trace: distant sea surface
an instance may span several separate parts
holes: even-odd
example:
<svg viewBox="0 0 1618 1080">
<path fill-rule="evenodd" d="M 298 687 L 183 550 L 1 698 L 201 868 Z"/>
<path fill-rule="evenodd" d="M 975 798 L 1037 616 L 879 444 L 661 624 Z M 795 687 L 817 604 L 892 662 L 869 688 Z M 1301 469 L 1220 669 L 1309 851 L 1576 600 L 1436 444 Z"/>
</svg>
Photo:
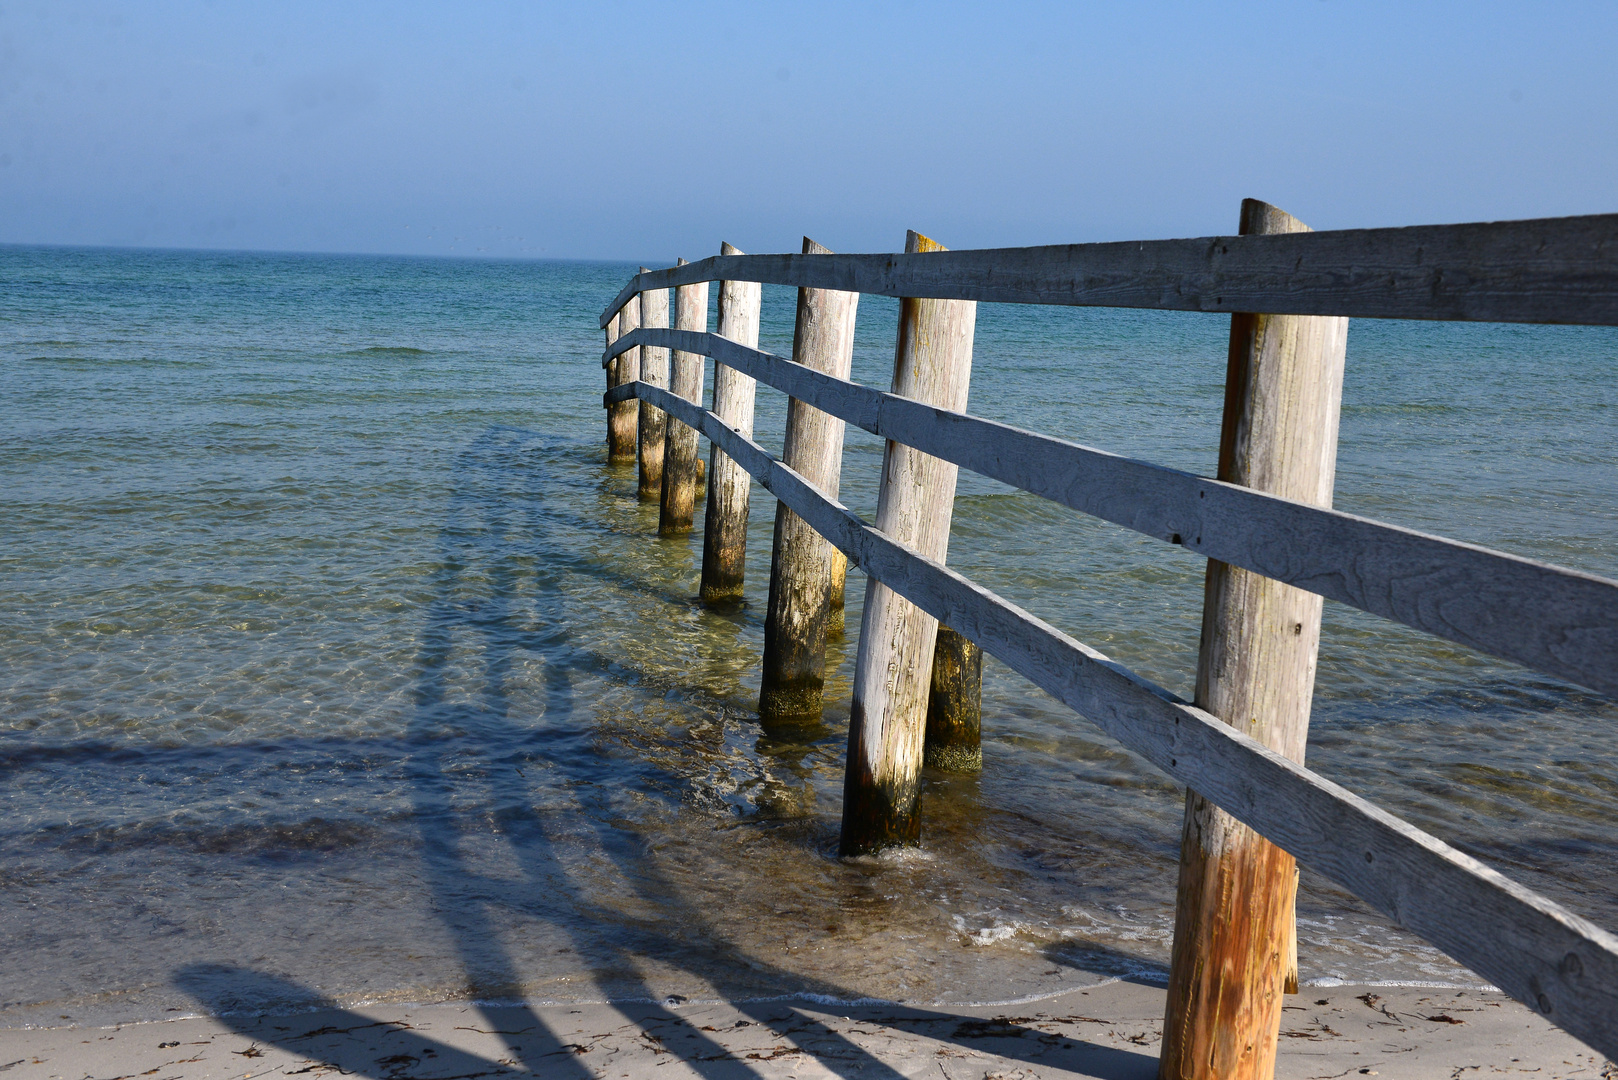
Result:
<svg viewBox="0 0 1618 1080">
<path fill-rule="evenodd" d="M 635 268 L 624 265 L 0 247 L 0 454 L 0 1023 L 87 1023 L 324 1001 L 765 997 L 792 994 L 934 1002 L 1008 1001 L 1119 976 L 1162 979 L 1169 952 L 1183 790 L 992 659 L 985 665 L 983 773 L 927 777 L 920 851 L 848 863 L 835 857 L 851 674 L 865 580 L 851 572 L 846 636 L 832 643 L 825 724 L 802 732 L 761 732 L 755 711 L 774 499 L 754 487 L 746 607 L 716 614 L 695 603 L 702 536 L 660 540 L 629 468 L 605 465 L 598 314 Z M 1312 767 L 1609 928 L 1618 923 L 1618 703 L 1328 602 L 1309 752 Z M 1350 334 L 1336 505 L 1342 509 L 1618 578 L 1618 332 L 1608 329 L 1354 321 Z M 1206 475 L 1215 463 L 1229 320 L 1209 315 L 983 306 L 979 316 L 970 408 L 980 415 Z M 949 561 L 969 575 L 1181 695 L 1194 685 L 1203 560 L 976 477 L 962 477 Z M 1303 979 L 1480 985 L 1478 977 L 1306 871 L 1299 905 Z M 896 301 L 862 298 L 854 378 L 887 388 Z M 857 430 L 848 436 L 844 501 L 871 517 L 881 444 Z M 794 293 L 765 289 L 763 347 L 789 353 Z M 761 387 L 759 441 L 779 452 L 785 403 Z"/>
</svg>

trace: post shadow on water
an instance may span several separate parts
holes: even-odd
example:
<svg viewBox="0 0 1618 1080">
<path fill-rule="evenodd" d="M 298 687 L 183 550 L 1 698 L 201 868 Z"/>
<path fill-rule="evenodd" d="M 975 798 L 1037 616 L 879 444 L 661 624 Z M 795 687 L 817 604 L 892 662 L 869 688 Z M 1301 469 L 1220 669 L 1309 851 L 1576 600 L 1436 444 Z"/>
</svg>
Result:
<svg viewBox="0 0 1618 1080">
<path fill-rule="evenodd" d="M 557 466 L 597 458 L 580 443 L 558 443 L 524 430 L 494 427 L 468 446 L 454 466 L 453 493 L 440 537 L 441 563 L 421 634 L 415 691 L 409 776 L 425 882 L 455 944 L 472 998 L 507 998 L 495 1028 L 524 1032 L 505 1041 L 524 1071 L 562 1078 L 593 1075 L 522 997 L 526 977 L 501 940 L 499 914 L 549 922 L 569 936 L 587 971 L 630 973 L 619 999 L 653 1003 L 658 996 L 639 973 L 644 955 L 699 973 L 684 959 L 699 951 L 713 966 L 765 975 L 781 992 L 849 1000 L 859 996 L 846 988 L 778 968 L 731 945 L 697 905 L 684 905 L 667 924 L 684 928 L 678 939 L 651 925 L 632 926 L 609 937 L 587 931 L 594 922 L 626 923 L 624 914 L 594 900 L 586 882 L 578 882 L 545 817 L 524 799 L 465 800 L 451 769 L 457 742 L 440 737 L 447 727 L 504 747 L 523 746 L 525 759 L 543 755 L 553 772 L 583 789 L 604 779 L 600 763 L 565 743 L 594 718 L 576 706 L 574 672 L 634 672 L 631 659 L 602 657 L 574 644 L 563 575 L 581 570 L 579 551 L 557 532 L 589 528 L 599 543 L 609 527 L 552 511 L 547 497 L 563 486 L 603 485 L 600 473 L 584 481 Z M 357 1025 L 374 1024 L 296 983 L 247 968 L 193 965 L 175 972 L 174 983 L 242 1034 L 306 1055 L 311 1048 L 298 1037 L 239 1014 L 242 1003 L 272 1000 L 328 1010 Z M 807 1035 L 822 1049 L 822 1063 L 849 1076 L 899 1079 L 900 1074 L 789 1001 L 740 1001 L 736 1008 L 784 1038 Z M 661 873 L 632 829 L 608 824 L 603 815 L 577 812 L 628 886 L 660 909 L 679 904 L 678 886 Z M 643 1026 L 679 1033 L 682 1059 L 704 1077 L 727 1078 L 757 1075 L 667 1004 L 638 1005 L 633 1011 Z M 1155 1061 L 1139 1054 L 1072 1040 L 1071 1061 L 1047 1050 L 1040 1063 L 1084 1068 L 1107 1080 L 1155 1075 Z M 506 684 L 520 653 L 538 649 L 546 656 L 542 717 L 512 716 Z M 522 872 L 518 881 L 481 876 L 462 849 L 465 836 L 489 834 L 490 802 L 501 837 Z M 388 1045 L 416 1058 L 431 1058 L 436 1073 L 458 1054 L 468 1069 L 498 1076 L 502 1067 L 409 1032 L 399 1032 Z M 475 698 L 467 703 L 452 700 L 451 653 L 459 643 L 481 659 Z M 355 1075 L 383 1078 L 405 1075 L 392 1064 L 362 1061 L 345 1049 L 322 1060 Z M 948 1012 L 897 1005 L 883 1008 L 884 1019 L 907 1026 L 958 1019 Z M 638 766 L 667 792 L 687 787 L 686 779 L 643 761 Z M 1028 1047 L 993 1047 L 1007 1057 L 1044 1049 L 1028 1039 Z M 622 586 L 646 594 L 646 584 L 627 577 Z M 467 587 L 483 589 L 478 603 L 465 602 Z"/>
</svg>

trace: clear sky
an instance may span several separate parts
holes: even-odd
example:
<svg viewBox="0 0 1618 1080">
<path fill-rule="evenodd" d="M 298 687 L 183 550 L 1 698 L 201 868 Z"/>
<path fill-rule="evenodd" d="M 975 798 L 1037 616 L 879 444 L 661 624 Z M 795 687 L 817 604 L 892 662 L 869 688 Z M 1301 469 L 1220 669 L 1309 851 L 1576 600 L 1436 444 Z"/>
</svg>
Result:
<svg viewBox="0 0 1618 1080">
<path fill-rule="evenodd" d="M 956 248 L 1234 232 L 1241 197 L 1264 197 L 1322 229 L 1618 211 L 1618 4 L 1361 3 L 851 4 L 160 3 L 0 3 L 0 242 L 670 260 L 714 253 L 723 238 L 751 251 L 796 250 L 804 232 L 839 251 L 897 250 L 912 227 Z"/>
</svg>

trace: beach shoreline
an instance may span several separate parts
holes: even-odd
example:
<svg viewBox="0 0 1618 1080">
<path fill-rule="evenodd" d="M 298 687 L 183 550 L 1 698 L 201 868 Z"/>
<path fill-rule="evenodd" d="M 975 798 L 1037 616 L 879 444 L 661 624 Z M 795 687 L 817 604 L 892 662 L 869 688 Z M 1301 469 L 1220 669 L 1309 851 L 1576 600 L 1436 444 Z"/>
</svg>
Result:
<svg viewBox="0 0 1618 1080">
<path fill-rule="evenodd" d="M 287 1015 L 196 1016 L 110 1027 L 0 1028 L 0 1065 L 8 1079 L 159 1076 L 169 1080 L 218 1080 L 279 1075 L 353 1075 L 387 1080 L 536 1075 L 585 1078 L 698 1077 L 941 1077 L 945 1080 L 1027 1080 L 1049 1077 L 1143 1080 L 1155 1077 L 1165 994 L 1160 986 L 1120 980 L 1017 1005 L 921 1007 L 899 1003 L 834 1004 L 803 998 L 707 1003 L 688 1001 L 479 1005 L 471 1002 L 320 1009 Z M 1366 1075 L 1385 1079 L 1514 1074 L 1612 1079 L 1618 1070 L 1575 1039 L 1499 992 L 1345 985 L 1290 995 L 1284 1010 L 1277 1078 L 1311 1080 Z"/>
</svg>

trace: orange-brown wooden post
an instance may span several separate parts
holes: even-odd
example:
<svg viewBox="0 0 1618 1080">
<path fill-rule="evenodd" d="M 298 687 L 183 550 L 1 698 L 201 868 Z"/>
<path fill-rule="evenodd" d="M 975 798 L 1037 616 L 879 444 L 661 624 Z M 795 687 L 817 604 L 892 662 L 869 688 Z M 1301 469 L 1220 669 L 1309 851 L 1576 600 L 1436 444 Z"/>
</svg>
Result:
<svg viewBox="0 0 1618 1080">
<path fill-rule="evenodd" d="M 1286 969 L 1294 939 L 1295 859 L 1195 793 L 1188 790 L 1160 1078 L 1171 1080 L 1270 1080 L 1274 1071 Z M 1314 505 L 1331 505 L 1347 328 L 1346 318 L 1240 313 L 1233 315 L 1217 478 Z M 1229 565 L 1209 560 L 1195 704 L 1300 763 L 1304 756 L 1318 649 L 1321 597 Z M 1304 224 L 1267 203 L 1243 201 L 1241 234 L 1308 232 Z"/>
</svg>

